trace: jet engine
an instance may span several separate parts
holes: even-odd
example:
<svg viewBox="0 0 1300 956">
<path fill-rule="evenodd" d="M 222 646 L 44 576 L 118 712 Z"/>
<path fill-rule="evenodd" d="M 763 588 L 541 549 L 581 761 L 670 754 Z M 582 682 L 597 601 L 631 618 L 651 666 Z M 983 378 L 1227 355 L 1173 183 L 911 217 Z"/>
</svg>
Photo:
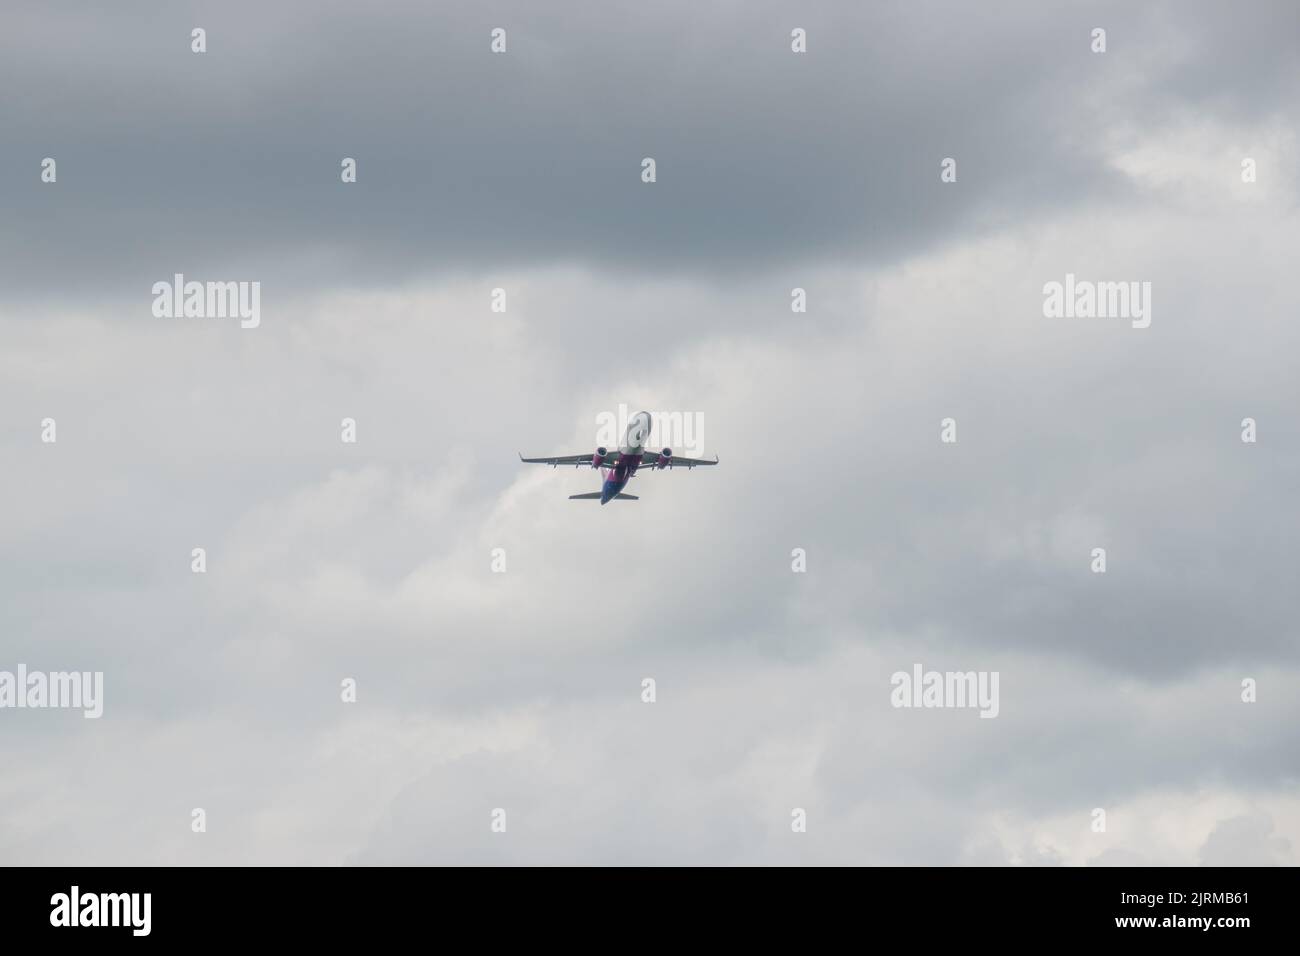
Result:
<svg viewBox="0 0 1300 956">
<path fill-rule="evenodd" d="M 593 469 L 601 467 L 608 450 L 603 447 L 598 447 L 592 458 L 591 465 Z"/>
<path fill-rule="evenodd" d="M 672 450 L 668 448 L 664 448 L 660 453 L 656 463 L 657 468 L 662 470 L 664 468 L 668 466 L 672 458 Z"/>
</svg>

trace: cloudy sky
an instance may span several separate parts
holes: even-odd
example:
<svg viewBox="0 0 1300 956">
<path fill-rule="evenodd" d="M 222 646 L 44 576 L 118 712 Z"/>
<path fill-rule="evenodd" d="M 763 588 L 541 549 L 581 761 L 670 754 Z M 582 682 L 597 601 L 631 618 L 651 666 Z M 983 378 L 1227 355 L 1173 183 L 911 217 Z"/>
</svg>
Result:
<svg viewBox="0 0 1300 956">
<path fill-rule="evenodd" d="M 1300 16 L 1294 3 L 713 3 L 48 3 L 14 0 L 0 34 L 0 484 L 0 669 L 103 671 L 105 713 L 0 709 L 0 864 L 1291 864 L 1300 862 L 1300 664 L 1295 567 L 1300 482 L 1298 217 Z M 719 468 L 637 476 L 635 504 L 567 501 L 599 486 L 592 471 L 521 466 L 515 456 L 589 452 L 619 406 L 686 414 Z M 890 675 L 916 666 L 1000 674 L 1000 713 L 892 707 Z M 261 321 L 154 317 L 152 284 L 174 275 L 261 283 Z M 1119 318 L 1045 318 L 1043 286 L 1065 278 L 1152 283 L 1150 328 Z M 357 183 L 341 183 L 342 158 L 357 159 Z"/>
</svg>

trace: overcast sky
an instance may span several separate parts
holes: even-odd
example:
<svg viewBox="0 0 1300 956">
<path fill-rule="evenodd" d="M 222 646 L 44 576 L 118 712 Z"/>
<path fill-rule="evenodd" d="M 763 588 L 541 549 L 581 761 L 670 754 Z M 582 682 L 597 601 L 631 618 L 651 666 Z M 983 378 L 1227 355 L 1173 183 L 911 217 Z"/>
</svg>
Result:
<svg viewBox="0 0 1300 956">
<path fill-rule="evenodd" d="M 1300 861 L 1300 651 L 1295 563 L 1300 482 L 1298 216 L 1300 19 L 1295 3 L 548 3 L 13 3 L 0 25 L 0 449 L 0 669 L 103 671 L 105 713 L 0 709 L 0 864 L 448 863 L 1295 864 Z M 593 471 L 519 465 L 516 455 L 589 453 L 598 444 L 598 417 L 621 407 L 688 414 L 719 468 L 638 475 L 635 502 L 567 501 L 600 485 Z M 999 672 L 1000 712 L 891 707 L 891 675 L 913 668 Z M 152 284 L 173 277 L 261 282 L 261 321 L 154 317 Z M 1118 318 L 1045 318 L 1043 286 L 1066 277 L 1152 284 L 1149 328 Z M 357 159 L 357 183 L 341 183 L 342 158 Z M 193 548 L 207 549 L 207 573 L 191 573 Z"/>
</svg>

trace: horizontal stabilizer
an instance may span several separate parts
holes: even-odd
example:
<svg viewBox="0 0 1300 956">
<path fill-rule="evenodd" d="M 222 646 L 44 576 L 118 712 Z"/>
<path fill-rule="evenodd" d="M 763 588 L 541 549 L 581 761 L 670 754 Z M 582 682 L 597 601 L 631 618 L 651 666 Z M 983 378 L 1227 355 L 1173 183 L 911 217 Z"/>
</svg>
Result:
<svg viewBox="0 0 1300 956">
<path fill-rule="evenodd" d="M 569 496 L 569 500 L 590 499 L 600 500 L 602 494 L 598 492 L 593 493 L 588 493 Z"/>
<path fill-rule="evenodd" d="M 569 496 L 569 500 L 599 500 L 603 495 L 599 492 L 594 492 Z M 615 500 L 639 500 L 639 497 L 634 495 L 620 493 L 615 496 Z"/>
</svg>

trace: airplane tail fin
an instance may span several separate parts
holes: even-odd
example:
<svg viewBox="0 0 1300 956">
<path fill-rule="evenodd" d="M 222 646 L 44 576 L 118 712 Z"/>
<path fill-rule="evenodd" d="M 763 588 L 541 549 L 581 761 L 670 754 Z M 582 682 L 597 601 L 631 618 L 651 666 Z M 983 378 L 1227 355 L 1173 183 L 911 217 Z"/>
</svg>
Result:
<svg viewBox="0 0 1300 956">
<path fill-rule="evenodd" d="M 569 500 L 599 500 L 603 496 L 598 492 L 594 492 L 569 496 Z M 622 493 L 615 495 L 615 499 L 622 500 L 639 500 L 638 496 Z"/>
</svg>

